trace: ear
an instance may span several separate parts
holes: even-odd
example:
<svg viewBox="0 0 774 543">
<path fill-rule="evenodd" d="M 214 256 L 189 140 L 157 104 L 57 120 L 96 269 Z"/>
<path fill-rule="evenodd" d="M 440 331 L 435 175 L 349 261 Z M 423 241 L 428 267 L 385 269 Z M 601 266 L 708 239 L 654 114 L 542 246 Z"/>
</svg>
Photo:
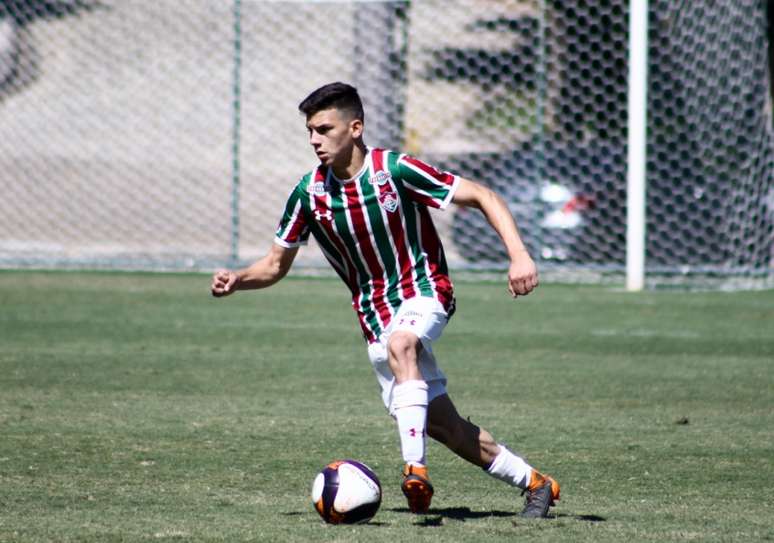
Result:
<svg viewBox="0 0 774 543">
<path fill-rule="evenodd" d="M 350 123 L 350 131 L 353 138 L 356 139 L 362 137 L 364 129 L 364 124 L 362 120 L 357 119 L 353 119 Z"/>
</svg>

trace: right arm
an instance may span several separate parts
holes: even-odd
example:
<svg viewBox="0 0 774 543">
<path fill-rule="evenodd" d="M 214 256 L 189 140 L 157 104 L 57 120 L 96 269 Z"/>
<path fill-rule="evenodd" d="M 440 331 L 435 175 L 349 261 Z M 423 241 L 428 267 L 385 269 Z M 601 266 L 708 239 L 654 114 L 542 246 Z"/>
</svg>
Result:
<svg viewBox="0 0 774 543">
<path fill-rule="evenodd" d="M 284 277 L 290 268 L 298 251 L 298 247 L 286 248 L 275 243 L 265 256 L 248 267 L 240 270 L 234 271 L 222 269 L 216 271 L 213 275 L 211 287 L 212 296 L 219 297 L 227 296 L 238 290 L 259 289 L 269 287 Z"/>
<path fill-rule="evenodd" d="M 511 261 L 508 278 L 508 288 L 513 297 L 529 294 L 538 284 L 537 269 L 521 239 L 515 222 L 504 200 L 490 189 L 480 184 L 464 179 L 460 179 L 458 187 L 451 200 L 456 204 L 479 209 L 501 238 Z"/>
</svg>

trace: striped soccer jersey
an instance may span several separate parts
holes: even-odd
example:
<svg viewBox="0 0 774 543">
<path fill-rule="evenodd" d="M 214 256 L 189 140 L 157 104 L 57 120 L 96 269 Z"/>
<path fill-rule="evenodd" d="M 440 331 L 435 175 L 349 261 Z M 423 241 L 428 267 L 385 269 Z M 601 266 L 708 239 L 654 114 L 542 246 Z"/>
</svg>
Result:
<svg viewBox="0 0 774 543">
<path fill-rule="evenodd" d="M 417 296 L 434 297 L 449 311 L 453 305 L 453 288 L 449 277 L 444 251 L 428 211 L 429 207 L 443 209 L 449 204 L 459 183 L 459 177 L 438 170 L 413 157 L 380 149 L 369 149 L 361 172 L 351 180 L 339 181 L 329 169 L 321 165 L 302 178 L 290 194 L 275 236 L 275 243 L 288 248 L 306 244 L 310 233 L 314 236 L 326 258 L 351 291 L 352 301 L 367 343 L 376 342 L 394 316 L 402 301 Z"/>
</svg>

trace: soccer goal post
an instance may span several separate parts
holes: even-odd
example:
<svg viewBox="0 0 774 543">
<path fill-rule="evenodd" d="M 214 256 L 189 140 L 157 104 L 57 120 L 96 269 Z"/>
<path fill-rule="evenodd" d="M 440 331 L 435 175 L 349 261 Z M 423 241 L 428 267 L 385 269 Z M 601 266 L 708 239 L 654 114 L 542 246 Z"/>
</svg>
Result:
<svg viewBox="0 0 774 543">
<path fill-rule="evenodd" d="M 631 0 L 629 8 L 629 64 L 628 87 L 628 123 L 627 182 L 626 289 L 632 291 L 638 291 L 644 289 L 645 271 L 645 245 L 646 225 L 645 221 L 646 203 L 647 121 L 647 61 L 649 5 L 647 0 Z"/>
</svg>

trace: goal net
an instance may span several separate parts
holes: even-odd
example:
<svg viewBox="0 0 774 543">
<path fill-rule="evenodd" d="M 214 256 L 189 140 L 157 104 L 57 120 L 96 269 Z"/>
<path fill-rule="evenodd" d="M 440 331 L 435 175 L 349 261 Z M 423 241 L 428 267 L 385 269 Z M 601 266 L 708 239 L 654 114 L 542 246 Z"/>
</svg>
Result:
<svg viewBox="0 0 774 543">
<path fill-rule="evenodd" d="M 297 104 L 314 88 L 337 79 L 358 86 L 366 106 L 366 143 L 406 151 L 436 165 L 493 187 L 505 198 L 535 259 L 548 277 L 622 281 L 626 255 L 626 157 L 629 0 L 428 0 L 418 1 L 100 0 L 1 0 L 0 13 L 0 267 L 77 267 L 131 269 L 199 269 L 247 263 L 269 249 L 284 200 L 293 184 L 315 164 Z M 766 9 L 758 0 L 724 0 L 709 3 L 650 0 L 649 43 L 646 273 L 649 282 L 704 286 L 713 281 L 744 288 L 774 285 L 772 262 L 774 199 L 774 158 Z M 457 208 L 435 215 L 452 266 L 458 269 L 502 269 L 505 257 L 498 240 L 479 213 Z M 310 269 L 324 264 L 314 245 L 301 251 L 297 263 Z"/>
</svg>

